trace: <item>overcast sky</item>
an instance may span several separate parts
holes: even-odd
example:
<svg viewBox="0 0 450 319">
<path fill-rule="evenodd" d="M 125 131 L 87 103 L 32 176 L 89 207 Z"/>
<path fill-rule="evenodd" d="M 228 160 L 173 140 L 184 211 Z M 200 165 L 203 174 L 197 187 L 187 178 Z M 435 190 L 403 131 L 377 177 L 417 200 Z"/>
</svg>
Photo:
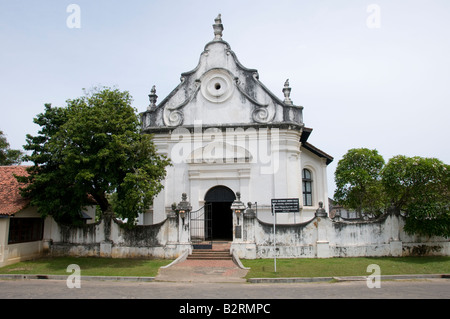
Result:
<svg viewBox="0 0 450 319">
<path fill-rule="evenodd" d="M 156 85 L 159 102 L 179 84 L 181 74 L 196 67 L 205 44 L 214 39 L 212 25 L 217 14 L 221 13 L 224 26 L 223 39 L 228 42 L 242 65 L 259 70 L 260 80 L 278 97 L 283 98 L 282 87 L 288 77 L 292 88 L 291 98 L 296 105 L 302 105 L 305 125 L 313 129 L 309 142 L 335 158 L 328 170 L 330 198 L 334 191 L 334 173 L 337 163 L 349 149 L 359 147 L 376 148 L 386 160 L 396 155 L 435 157 L 450 164 L 450 1 L 376 0 L 254 1 L 168 0 L 162 1 L 126 0 L 52 1 L 0 0 L 0 129 L 5 133 L 12 148 L 23 149 L 26 133 L 37 134 L 38 126 L 33 123 L 33 118 L 44 110 L 44 103 L 65 107 L 65 100 L 83 96 L 82 88 L 98 86 L 113 86 L 130 92 L 134 99 L 134 106 L 140 113 L 146 109 L 151 86 Z M 76 4 L 80 10 L 79 20 L 71 8 L 69 4 Z"/>
</svg>

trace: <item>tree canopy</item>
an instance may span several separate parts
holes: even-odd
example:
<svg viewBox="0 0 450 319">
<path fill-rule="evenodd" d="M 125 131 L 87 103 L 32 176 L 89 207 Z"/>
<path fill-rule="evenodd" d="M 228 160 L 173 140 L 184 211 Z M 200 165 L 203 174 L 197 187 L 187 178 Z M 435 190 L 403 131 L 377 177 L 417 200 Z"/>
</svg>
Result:
<svg viewBox="0 0 450 319">
<path fill-rule="evenodd" d="M 33 121 L 41 127 L 37 136 L 27 135 L 27 143 L 23 148 L 33 152 L 24 159 L 35 163 L 29 169 L 29 177 L 18 180 L 30 183 L 22 191 L 23 195 L 30 197 L 32 203 L 43 216 L 52 215 L 58 222 L 73 223 L 79 220 L 81 210 L 94 202 L 99 206 L 102 212 L 106 212 L 112 206 L 111 197 L 114 197 L 114 213 L 123 218 L 127 218 L 129 224 L 133 224 L 139 213 L 144 212 L 163 187 L 162 182 L 166 174 L 165 167 L 171 163 L 166 157 L 158 154 L 149 134 L 141 134 L 139 119 L 135 110 L 131 105 L 132 99 L 128 92 L 109 88 L 94 90 L 79 98 L 67 101 L 67 108 L 52 107 L 49 103 L 45 105 L 45 111 L 37 116 Z"/>
<path fill-rule="evenodd" d="M 333 198 L 342 205 L 346 207 L 357 211 L 360 216 L 363 212 L 378 215 L 385 207 L 385 203 L 380 177 L 380 172 L 384 165 L 384 160 L 382 156 L 378 154 L 377 150 L 370 150 L 366 148 L 350 149 L 338 163 L 335 173 L 336 190 Z"/>
<path fill-rule="evenodd" d="M 10 145 L 7 140 L 7 139 L 2 130 L 0 130 L 0 165 L 9 166 L 7 165 L 19 164 L 22 160 L 23 152 L 20 150 L 10 149 Z"/>
<path fill-rule="evenodd" d="M 405 226 L 405 231 L 412 233 L 416 233 L 426 235 L 433 235 L 450 236 L 450 166 L 435 158 L 410 157 L 402 156 L 396 156 L 389 160 L 382 172 L 382 181 L 387 194 L 393 206 L 407 214 L 407 220 Z"/>
<path fill-rule="evenodd" d="M 450 166 L 435 158 L 396 156 L 392 158 L 385 164 L 384 159 L 375 150 L 361 149 L 350 149 L 338 164 L 335 174 L 336 185 L 335 200 L 345 207 L 366 213 L 381 212 L 391 206 L 406 215 L 405 231 L 411 234 L 450 236 Z"/>
</svg>

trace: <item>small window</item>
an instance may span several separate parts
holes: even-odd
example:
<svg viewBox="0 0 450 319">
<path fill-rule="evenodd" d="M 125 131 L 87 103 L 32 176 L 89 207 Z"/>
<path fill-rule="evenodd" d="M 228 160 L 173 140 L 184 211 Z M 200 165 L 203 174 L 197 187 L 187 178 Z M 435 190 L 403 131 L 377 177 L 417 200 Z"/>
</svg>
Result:
<svg viewBox="0 0 450 319">
<path fill-rule="evenodd" d="M 10 222 L 8 244 L 28 242 L 42 240 L 43 236 L 43 229 L 44 223 L 42 218 L 10 218 Z"/>
<path fill-rule="evenodd" d="M 312 176 L 311 172 L 307 169 L 303 169 L 302 174 L 303 195 L 303 205 L 306 206 L 312 206 Z"/>
</svg>

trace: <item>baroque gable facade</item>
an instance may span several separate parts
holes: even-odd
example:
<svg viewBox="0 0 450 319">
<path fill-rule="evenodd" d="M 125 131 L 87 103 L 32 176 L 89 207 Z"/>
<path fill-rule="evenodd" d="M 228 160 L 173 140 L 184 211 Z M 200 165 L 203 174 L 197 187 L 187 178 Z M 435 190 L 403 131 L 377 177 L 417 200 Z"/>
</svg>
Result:
<svg viewBox="0 0 450 319">
<path fill-rule="evenodd" d="M 150 104 L 145 112 L 141 113 L 143 132 L 154 135 L 154 142 L 159 152 L 169 157 L 173 164 L 167 171 L 164 190 L 156 197 L 152 209 L 141 216 L 140 224 L 151 224 L 163 221 L 171 209 L 171 204 L 179 202 L 182 193 L 186 193 L 194 211 L 199 210 L 209 203 L 213 204 L 212 218 L 219 218 L 221 224 L 229 224 L 232 220 L 230 204 L 214 204 L 231 191 L 235 194 L 240 193 L 241 201 L 255 205 L 259 220 L 271 221 L 271 198 L 299 198 L 300 212 L 292 214 L 280 214 L 278 222 L 290 224 L 310 220 L 319 206 L 319 202 L 323 202 L 328 212 L 327 175 L 327 166 L 333 158 L 307 142 L 312 129 L 305 126 L 303 119 L 303 107 L 294 104 L 290 97 L 291 88 L 287 79 L 281 90 L 283 94 L 280 98 L 270 91 L 259 79 L 258 71 L 244 67 L 239 61 L 227 42 L 222 39 L 223 25 L 219 14 L 213 25 L 214 39 L 206 45 L 200 56 L 198 65 L 191 71 L 181 74 L 181 82 L 169 95 L 157 103 L 156 87 L 153 87 L 149 96 Z M 214 233 L 225 233 L 217 228 Z M 211 193 L 219 194 L 212 198 Z"/>
</svg>

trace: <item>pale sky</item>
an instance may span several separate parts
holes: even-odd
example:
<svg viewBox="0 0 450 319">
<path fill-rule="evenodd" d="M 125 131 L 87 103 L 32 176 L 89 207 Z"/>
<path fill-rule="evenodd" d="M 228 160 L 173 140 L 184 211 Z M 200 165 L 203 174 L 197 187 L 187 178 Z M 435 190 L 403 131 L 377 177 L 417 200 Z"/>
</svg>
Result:
<svg viewBox="0 0 450 319">
<path fill-rule="evenodd" d="M 39 127 L 33 123 L 33 118 L 44 110 L 44 103 L 65 107 L 65 100 L 83 96 L 82 88 L 97 86 L 113 86 L 130 92 L 134 99 L 134 107 L 141 113 L 149 105 L 148 96 L 152 85 L 156 85 L 159 103 L 179 84 L 181 73 L 194 69 L 206 43 L 212 40 L 214 18 L 221 12 L 224 26 L 223 39 L 228 42 L 244 67 L 258 69 L 260 80 L 278 97 L 283 98 L 282 87 L 288 77 L 292 88 L 291 98 L 296 105 L 302 105 L 305 126 L 315 129 L 308 141 L 336 159 L 328 167 L 329 197 L 334 193 L 334 173 L 337 163 L 349 149 L 359 147 L 375 148 L 386 160 L 396 155 L 435 157 L 450 164 L 450 60 L 450 1 L 373 0 L 249 1 L 174 0 L 170 1 L 56 0 L 50 1 L 0 0 L 0 125 L 13 149 L 22 149 L 27 132 L 35 136 Z M 67 21 L 75 11 L 66 10 L 71 3 L 80 7 L 80 28 L 69 28 Z"/>
</svg>

